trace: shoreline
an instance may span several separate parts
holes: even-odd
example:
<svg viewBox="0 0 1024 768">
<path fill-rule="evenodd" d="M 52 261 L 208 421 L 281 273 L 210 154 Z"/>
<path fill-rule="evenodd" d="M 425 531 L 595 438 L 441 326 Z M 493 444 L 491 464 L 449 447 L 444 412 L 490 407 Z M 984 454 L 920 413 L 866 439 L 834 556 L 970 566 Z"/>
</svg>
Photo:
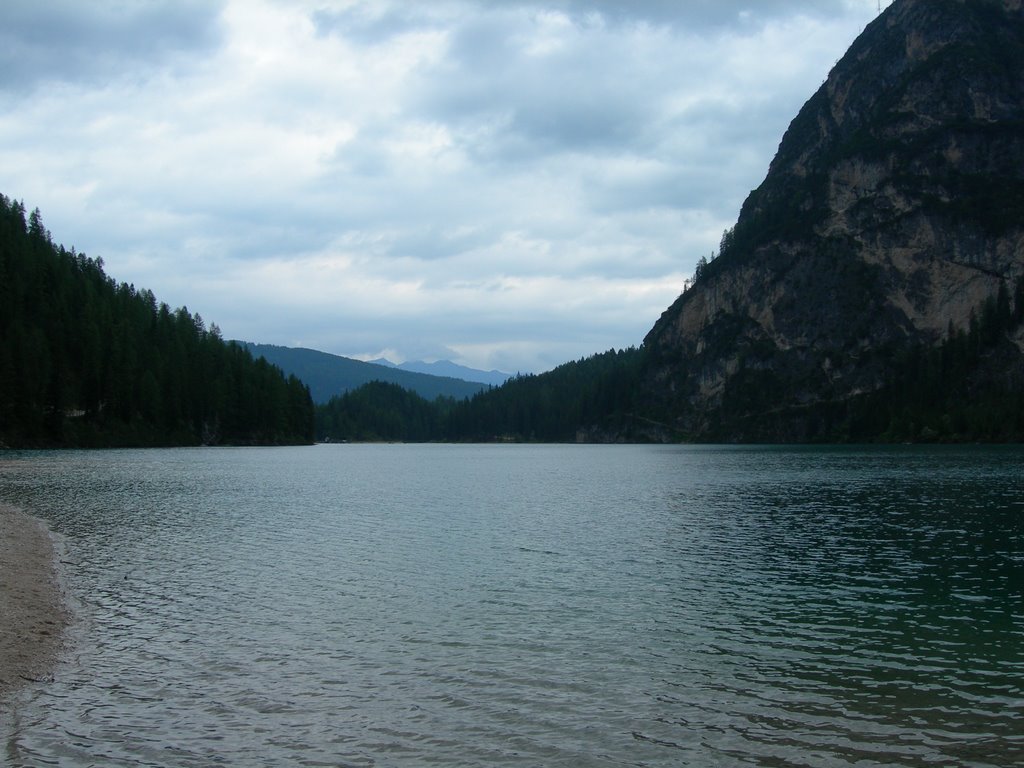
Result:
<svg viewBox="0 0 1024 768">
<path fill-rule="evenodd" d="M 0 504 L 0 700 L 5 699 L 18 689 L 28 684 L 51 679 L 60 657 L 71 616 L 60 578 L 57 543 L 44 522 L 15 507 Z"/>
</svg>

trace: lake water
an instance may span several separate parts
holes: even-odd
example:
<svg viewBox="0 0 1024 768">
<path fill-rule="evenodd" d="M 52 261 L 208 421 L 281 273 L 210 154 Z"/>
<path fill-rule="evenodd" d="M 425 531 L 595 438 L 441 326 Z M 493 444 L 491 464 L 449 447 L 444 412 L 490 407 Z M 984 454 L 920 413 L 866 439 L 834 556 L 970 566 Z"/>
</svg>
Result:
<svg viewBox="0 0 1024 768">
<path fill-rule="evenodd" d="M 26 687 L 0 719 L 1 755 L 10 765 L 113 766 L 749 766 L 1007 766 L 1024 764 L 1024 448 L 759 448 L 755 447 L 336 445 L 302 448 L 0 453 L 0 500 L 34 510 L 64 537 L 66 578 L 78 612 L 71 649 L 54 682 Z"/>
</svg>

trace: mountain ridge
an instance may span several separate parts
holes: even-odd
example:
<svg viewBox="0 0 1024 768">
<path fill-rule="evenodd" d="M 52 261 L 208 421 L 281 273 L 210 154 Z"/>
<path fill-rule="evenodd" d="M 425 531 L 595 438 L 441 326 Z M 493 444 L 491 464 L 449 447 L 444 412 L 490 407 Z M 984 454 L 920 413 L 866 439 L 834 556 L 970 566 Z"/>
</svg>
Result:
<svg viewBox="0 0 1024 768">
<path fill-rule="evenodd" d="M 339 396 L 374 381 L 397 384 L 429 400 L 444 397 L 459 400 L 471 397 L 486 388 L 485 384 L 409 371 L 357 360 L 312 349 L 235 341 L 235 343 L 246 349 L 256 358 L 262 358 L 289 374 L 293 374 L 308 386 L 314 403 L 325 404 L 333 397 Z"/>
<path fill-rule="evenodd" d="M 430 362 L 419 360 L 408 361 L 398 364 L 384 358 L 377 358 L 365 362 L 396 369 L 436 376 L 459 379 L 470 382 L 485 384 L 491 386 L 501 386 L 514 375 L 494 369 L 486 371 L 461 365 L 448 360 L 441 360 Z"/>
</svg>

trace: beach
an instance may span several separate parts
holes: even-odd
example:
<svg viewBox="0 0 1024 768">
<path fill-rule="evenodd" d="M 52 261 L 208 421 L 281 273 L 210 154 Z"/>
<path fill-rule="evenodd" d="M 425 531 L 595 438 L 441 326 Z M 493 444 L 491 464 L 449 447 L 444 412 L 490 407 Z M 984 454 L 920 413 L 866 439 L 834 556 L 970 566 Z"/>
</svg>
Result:
<svg viewBox="0 0 1024 768">
<path fill-rule="evenodd" d="M 16 508 L 0 505 L 0 698 L 26 683 L 48 679 L 52 674 L 58 659 L 69 614 L 59 578 L 55 542 L 43 522 Z"/>
</svg>

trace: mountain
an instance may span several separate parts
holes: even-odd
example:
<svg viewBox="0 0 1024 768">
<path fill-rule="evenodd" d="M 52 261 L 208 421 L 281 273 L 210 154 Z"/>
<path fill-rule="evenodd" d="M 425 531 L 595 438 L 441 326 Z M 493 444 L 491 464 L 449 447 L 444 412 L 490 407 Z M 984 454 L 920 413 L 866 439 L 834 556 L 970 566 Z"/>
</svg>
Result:
<svg viewBox="0 0 1024 768">
<path fill-rule="evenodd" d="M 445 360 L 432 362 L 416 361 L 407 361 L 400 364 L 396 364 L 384 358 L 379 358 L 367 362 L 392 368 L 436 376 L 459 379 L 466 381 L 480 383 L 495 387 L 500 386 L 510 379 L 513 375 L 494 369 L 485 371 L 464 366 Z"/>
<path fill-rule="evenodd" d="M 699 263 L 695 278 L 645 337 L 646 367 L 642 382 L 646 416 L 662 425 L 652 437 L 722 440 L 924 439 L 1021 439 L 1024 435 L 1024 85 L 1024 16 L 1020 0 L 896 0 L 855 42 L 789 126 L 763 183 L 746 199 L 735 226 L 724 234 L 717 259 Z"/>
<path fill-rule="evenodd" d="M 450 377 L 434 376 L 356 360 L 314 350 L 243 342 L 235 342 L 245 348 L 255 357 L 259 357 L 302 380 L 308 386 L 315 404 L 327 403 L 332 397 L 344 394 L 371 382 L 381 382 L 395 384 L 412 391 L 428 400 L 444 397 L 460 400 L 472 396 L 486 388 L 481 384 Z"/>
</svg>

